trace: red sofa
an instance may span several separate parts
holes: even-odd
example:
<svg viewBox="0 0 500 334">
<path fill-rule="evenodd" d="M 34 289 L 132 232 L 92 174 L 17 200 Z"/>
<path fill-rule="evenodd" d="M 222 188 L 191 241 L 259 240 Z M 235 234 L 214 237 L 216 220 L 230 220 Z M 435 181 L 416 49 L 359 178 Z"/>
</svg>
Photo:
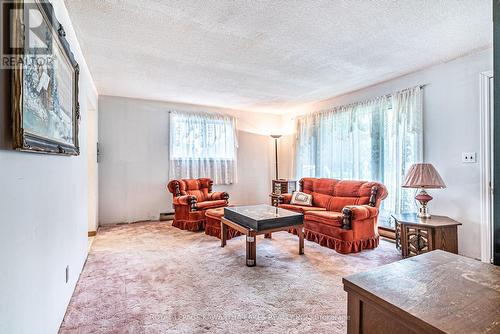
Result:
<svg viewBox="0 0 500 334">
<path fill-rule="evenodd" d="M 305 238 L 327 247 L 334 249 L 338 252 L 344 254 L 358 252 L 364 249 L 371 249 L 377 247 L 379 242 L 379 237 L 377 229 L 377 218 L 381 201 L 387 197 L 387 189 L 382 183 L 372 182 L 316 178 L 303 178 L 299 182 L 301 192 L 313 195 L 313 206 L 310 207 L 290 204 L 292 194 L 285 194 L 282 198 L 279 207 L 290 210 L 304 213 L 304 222 Z"/>
<path fill-rule="evenodd" d="M 225 192 L 212 192 L 213 181 L 208 178 L 201 178 L 199 179 L 191 179 L 173 180 L 168 183 L 167 188 L 173 195 L 173 205 L 175 213 L 174 219 L 172 225 L 184 230 L 195 231 L 199 231 L 204 229 L 206 220 L 205 211 L 209 209 L 228 206 L 229 195 Z"/>
</svg>

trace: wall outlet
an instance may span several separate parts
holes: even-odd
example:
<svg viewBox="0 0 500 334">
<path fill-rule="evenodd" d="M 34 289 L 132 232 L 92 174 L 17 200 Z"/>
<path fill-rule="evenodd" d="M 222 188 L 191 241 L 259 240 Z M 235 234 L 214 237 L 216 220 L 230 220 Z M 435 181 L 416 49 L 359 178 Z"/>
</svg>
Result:
<svg viewBox="0 0 500 334">
<path fill-rule="evenodd" d="M 68 283 L 69 279 L 69 265 L 67 265 L 65 271 L 65 282 Z"/>
<path fill-rule="evenodd" d="M 465 163 L 476 163 L 476 152 L 464 152 L 466 153 L 462 153 L 462 162 Z"/>
</svg>

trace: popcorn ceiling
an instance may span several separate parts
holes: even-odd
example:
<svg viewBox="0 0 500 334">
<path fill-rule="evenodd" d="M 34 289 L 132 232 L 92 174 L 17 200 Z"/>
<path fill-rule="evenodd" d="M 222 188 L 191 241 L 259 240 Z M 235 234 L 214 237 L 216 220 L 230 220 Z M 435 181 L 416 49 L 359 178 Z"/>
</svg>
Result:
<svg viewBox="0 0 500 334">
<path fill-rule="evenodd" d="M 191 0 L 173 1 L 64 0 L 71 18 L 84 54 L 100 94 L 189 103 L 271 113 L 285 113 L 306 103 L 321 100 L 385 81 L 492 45 L 492 17 L 490 0 L 348 1 L 240 1 Z"/>
</svg>

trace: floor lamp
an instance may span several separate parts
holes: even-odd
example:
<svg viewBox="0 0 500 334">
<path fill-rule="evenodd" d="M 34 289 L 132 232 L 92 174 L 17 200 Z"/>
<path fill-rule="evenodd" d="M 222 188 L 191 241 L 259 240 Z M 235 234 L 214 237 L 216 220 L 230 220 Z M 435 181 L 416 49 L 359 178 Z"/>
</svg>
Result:
<svg viewBox="0 0 500 334">
<path fill-rule="evenodd" d="M 274 139 L 275 153 L 275 179 L 278 180 L 278 139 L 282 136 L 280 135 L 272 135 L 270 136 Z"/>
</svg>

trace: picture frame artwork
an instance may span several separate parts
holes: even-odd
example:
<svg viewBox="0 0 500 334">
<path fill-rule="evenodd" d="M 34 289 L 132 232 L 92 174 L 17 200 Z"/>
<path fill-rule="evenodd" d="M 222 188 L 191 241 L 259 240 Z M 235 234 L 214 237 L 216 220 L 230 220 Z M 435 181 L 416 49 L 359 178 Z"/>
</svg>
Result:
<svg viewBox="0 0 500 334">
<path fill-rule="evenodd" d="M 80 115 L 78 96 L 79 67 L 71 50 L 63 27 L 56 18 L 52 5 L 47 1 L 33 1 L 13 1 L 11 12 L 11 46 L 14 53 L 17 57 L 18 65 L 12 68 L 12 105 L 13 135 L 14 149 L 42 153 L 65 155 L 80 155 L 78 136 Z"/>
</svg>

